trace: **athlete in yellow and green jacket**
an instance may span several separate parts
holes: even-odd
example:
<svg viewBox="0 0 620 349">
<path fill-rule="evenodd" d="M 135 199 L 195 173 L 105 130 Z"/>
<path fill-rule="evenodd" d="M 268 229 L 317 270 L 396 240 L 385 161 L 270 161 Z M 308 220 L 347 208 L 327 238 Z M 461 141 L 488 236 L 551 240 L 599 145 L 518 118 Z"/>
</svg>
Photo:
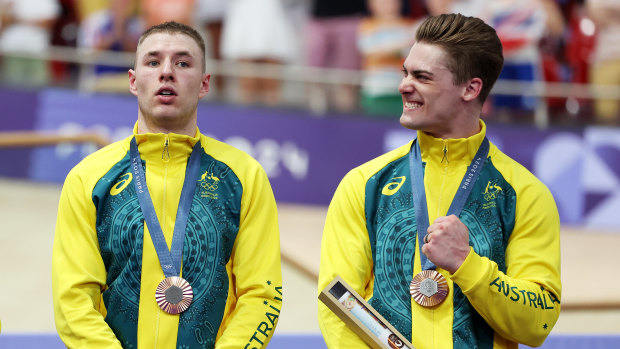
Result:
<svg viewBox="0 0 620 349">
<path fill-rule="evenodd" d="M 275 199 L 266 174 L 259 163 L 243 152 L 200 133 L 196 125 L 197 101 L 208 92 L 209 75 L 204 73 L 204 49 L 200 47 L 200 35 L 189 27 L 176 23 L 165 23 L 144 33 L 138 47 L 136 68 L 129 73 L 130 90 L 138 96 L 139 113 L 133 136 L 110 145 L 86 157 L 67 176 L 60 199 L 53 251 L 52 269 L 53 295 L 56 326 L 61 339 L 70 348 L 264 348 L 273 335 L 279 316 L 282 300 L 279 236 Z M 153 243 L 153 233 L 145 223 L 145 217 L 138 200 L 129 149 L 134 137 L 145 172 L 146 184 L 167 244 L 170 248 L 189 157 L 198 141 L 199 170 L 188 218 L 182 253 L 181 277 L 188 281 L 193 290 L 193 300 L 189 308 L 180 314 L 172 315 L 160 309 L 155 298 L 156 288 L 165 277 Z"/>
<path fill-rule="evenodd" d="M 53 257 L 53 286 L 57 325 L 61 337 L 69 347 L 113 348 L 117 338 L 124 347 L 164 348 L 195 347 L 241 348 L 250 343 L 248 348 L 259 347 L 271 337 L 281 308 L 281 280 L 278 227 L 275 201 L 265 173 L 257 162 L 241 151 L 198 133 L 196 137 L 160 134 L 136 134 L 141 157 L 145 163 L 147 184 L 168 244 L 170 244 L 187 161 L 194 144 L 199 140 L 204 147 L 198 181 L 184 245 L 182 275 L 193 287 L 194 299 L 189 309 L 180 315 L 170 315 L 160 309 L 155 300 L 155 289 L 164 276 L 135 193 L 128 152 L 131 138 L 115 143 L 89 156 L 71 171 L 66 180 L 60 200 Z"/>
<path fill-rule="evenodd" d="M 472 160 L 486 136 L 486 124 L 479 119 L 481 107 L 501 67 L 501 45 L 493 29 L 477 19 L 458 15 L 442 15 L 425 20 L 416 34 L 416 41 L 404 65 L 404 78 L 399 88 L 403 98 L 404 110 L 400 120 L 403 126 L 418 130 L 416 142 L 420 145 L 429 226 L 427 231 L 418 231 L 409 160 L 413 142 L 385 154 L 350 171 L 341 182 L 329 207 L 322 240 L 318 290 L 323 290 L 336 276 L 340 276 L 418 349 L 437 348 L 517 348 L 520 342 L 534 347 L 541 345 L 559 317 L 561 291 L 560 270 L 559 215 L 550 191 L 526 169 L 504 154 L 492 143 L 484 165 L 459 216 L 447 216 L 447 212 Z M 421 271 L 420 253 L 434 263 L 447 281 L 449 293 L 443 302 L 433 307 L 425 307 L 415 302 L 410 295 L 410 280 Z M 367 347 L 326 305 L 319 304 L 319 325 L 329 349 Z M 421 248 L 417 234 L 430 236 Z M 463 78 L 456 72 L 465 72 Z"/>
</svg>

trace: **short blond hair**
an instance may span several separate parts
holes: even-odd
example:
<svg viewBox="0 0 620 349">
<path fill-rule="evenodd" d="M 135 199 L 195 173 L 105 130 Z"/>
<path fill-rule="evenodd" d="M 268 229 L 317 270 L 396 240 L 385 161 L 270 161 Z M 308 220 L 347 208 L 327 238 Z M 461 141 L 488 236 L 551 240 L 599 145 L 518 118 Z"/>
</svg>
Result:
<svg viewBox="0 0 620 349">
<path fill-rule="evenodd" d="M 145 39 L 149 36 L 153 34 L 159 33 L 176 34 L 182 34 L 187 36 L 193 39 L 199 47 L 201 51 L 202 57 L 202 61 L 203 71 L 205 70 L 206 54 L 205 42 L 202 36 L 193 28 L 187 25 L 173 21 L 169 21 L 151 27 L 144 32 L 143 32 L 138 41 L 138 46 L 140 46 Z"/>
</svg>

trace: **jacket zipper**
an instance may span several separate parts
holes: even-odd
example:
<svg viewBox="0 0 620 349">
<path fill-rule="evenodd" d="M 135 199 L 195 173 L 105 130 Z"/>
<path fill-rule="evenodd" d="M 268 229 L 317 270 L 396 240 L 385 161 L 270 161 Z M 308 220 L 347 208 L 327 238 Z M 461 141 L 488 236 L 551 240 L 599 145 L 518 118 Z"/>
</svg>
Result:
<svg viewBox="0 0 620 349">
<path fill-rule="evenodd" d="M 442 202 L 443 192 L 445 188 L 446 180 L 448 176 L 449 161 L 448 156 L 448 149 L 447 147 L 448 141 L 444 139 L 443 156 L 441 162 L 441 166 L 443 169 L 442 183 L 440 188 L 439 199 L 437 204 L 437 208 L 436 217 L 440 217 L 442 210 Z"/>
<path fill-rule="evenodd" d="M 445 160 L 445 164 L 444 167 L 448 167 L 447 166 L 449 163 L 448 157 L 447 155 L 448 151 L 447 146 L 447 140 L 444 140 L 443 156 L 441 162 L 443 165 Z"/>
<path fill-rule="evenodd" d="M 165 163 L 166 162 L 170 160 L 169 145 L 169 138 L 167 134 L 165 137 L 164 147 L 162 153 L 162 161 L 163 159 Z"/>
<path fill-rule="evenodd" d="M 165 135 L 164 147 L 162 153 L 162 157 L 164 168 L 163 188 L 163 192 L 162 199 L 163 199 L 162 206 L 162 218 L 161 226 L 163 230 L 166 224 L 165 220 L 166 214 L 167 187 L 168 164 L 170 159 L 169 146 L 169 136 Z"/>
</svg>

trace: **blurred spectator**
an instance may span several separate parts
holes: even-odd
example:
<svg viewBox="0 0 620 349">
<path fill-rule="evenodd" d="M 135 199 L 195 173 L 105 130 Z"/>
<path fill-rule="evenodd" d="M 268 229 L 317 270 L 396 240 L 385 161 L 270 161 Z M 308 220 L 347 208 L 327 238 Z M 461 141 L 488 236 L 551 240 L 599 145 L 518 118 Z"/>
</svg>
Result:
<svg viewBox="0 0 620 349">
<path fill-rule="evenodd" d="M 60 12 L 60 8 L 56 0 L 0 0 L 0 49 L 5 52 L 43 53 L 51 44 L 51 30 Z M 11 84 L 30 86 L 37 86 L 46 85 L 50 78 L 48 61 L 34 58 L 14 57 L 5 56 L 2 62 L 2 73 L 4 81 Z"/>
<path fill-rule="evenodd" d="M 212 57 L 217 60 L 221 60 L 221 38 L 224 19 L 231 0 L 196 0 L 195 21 L 197 26 L 206 31 L 205 40 L 210 49 L 208 53 Z M 224 92 L 224 79 L 222 76 L 212 75 L 211 80 L 211 87 L 215 87 L 216 92 L 220 94 Z M 210 94 L 214 92 L 211 89 Z"/>
<path fill-rule="evenodd" d="M 427 3 L 430 3 L 434 1 L 420 0 L 401 0 L 403 9 L 402 12 L 404 16 L 415 20 L 419 19 L 424 18 L 429 15 L 428 7 Z"/>
<path fill-rule="evenodd" d="M 490 0 L 434 0 L 432 1 L 426 1 L 427 7 L 430 15 L 437 15 L 447 13 L 460 13 L 467 16 L 481 16 L 485 11 L 485 7 Z M 486 19 L 481 17 L 479 18 Z"/>
<path fill-rule="evenodd" d="M 140 0 L 140 12 L 143 22 L 143 29 L 168 21 L 174 21 L 192 26 L 194 25 L 194 12 L 195 0 Z"/>
<path fill-rule="evenodd" d="M 109 0 L 74 0 L 77 11 L 79 22 L 86 20 L 90 15 L 94 13 L 109 8 Z"/>
<path fill-rule="evenodd" d="M 72 47 L 76 47 L 77 43 L 78 27 L 78 13 L 75 0 L 59 0 L 60 12 L 58 19 L 53 27 L 51 41 L 52 46 Z M 69 62 L 54 60 L 50 62 L 50 70 L 52 79 L 54 83 L 65 83 L 75 81 L 78 72 L 77 65 Z"/>
<path fill-rule="evenodd" d="M 281 0 L 231 0 L 230 5 L 225 18 L 222 36 L 222 54 L 225 59 L 235 60 L 244 63 L 259 63 L 278 64 L 292 61 L 296 54 L 297 48 L 292 25 L 285 14 Z M 280 84 L 277 79 L 246 76 L 239 79 L 240 87 L 240 102 L 245 103 L 259 102 L 269 105 L 277 105 L 280 101 Z"/>
<path fill-rule="evenodd" d="M 90 7 L 88 13 L 82 12 L 86 16 L 81 20 L 78 38 L 78 47 L 87 48 L 100 51 L 133 52 L 143 28 L 136 14 L 136 0 L 109 0 L 104 8 Z M 81 71 L 82 87 L 88 90 L 126 91 L 126 85 L 127 71 L 131 66 L 108 65 L 103 64 L 92 67 L 86 67 Z"/>
<path fill-rule="evenodd" d="M 539 47 L 540 42 L 548 33 L 549 27 L 557 31 L 557 22 L 547 20 L 550 18 L 556 19 L 555 13 L 547 12 L 554 8 L 546 5 L 544 0 L 495 0 L 489 2 L 487 6 L 489 13 L 489 22 L 495 28 L 502 43 L 504 51 L 504 66 L 498 80 L 514 80 L 528 82 L 543 81 L 542 60 Z M 538 103 L 545 103 L 539 98 L 534 96 L 518 95 L 495 95 L 493 99 L 493 106 L 497 108 L 507 108 L 512 115 L 520 111 L 531 112 L 535 110 Z"/>
<path fill-rule="evenodd" d="M 399 116 L 402 111 L 402 99 L 397 87 L 402 77 L 402 66 L 405 58 L 414 40 L 413 20 L 401 16 L 401 0 L 368 0 L 368 6 L 371 15 L 362 20 L 359 27 L 357 43 L 362 56 L 362 68 L 364 72 L 364 77 L 361 88 L 361 104 L 365 112 L 372 115 L 393 116 Z"/>
<path fill-rule="evenodd" d="M 86 18 L 82 22 L 80 37 L 80 46 L 91 48 L 96 50 L 119 51 L 135 51 L 137 40 L 136 36 L 141 29 L 135 16 L 135 4 L 133 0 L 110 0 L 108 7 L 93 12 Z"/>
<path fill-rule="evenodd" d="M 564 55 L 564 42 L 568 34 L 564 17 L 564 8 L 560 6 L 556 0 L 542 0 L 542 4 L 547 8 L 547 33 L 542 39 L 539 48 L 541 54 L 543 77 L 544 81 L 554 83 L 568 82 L 571 78 L 566 67 L 566 61 Z M 550 97 L 546 99 L 549 116 L 557 120 L 566 120 L 567 104 L 567 99 L 564 97 Z"/>
<path fill-rule="evenodd" d="M 620 1 L 616 0 L 586 0 L 586 6 L 589 15 L 597 28 L 596 44 L 591 63 L 591 69 L 590 82 L 599 85 L 620 85 Z M 617 122 L 619 117 L 620 101 L 609 99 L 597 99 L 594 103 L 595 115 L 599 121 L 606 123 Z"/>
<path fill-rule="evenodd" d="M 588 83 L 590 79 L 589 76 L 590 59 L 595 45 L 595 27 L 594 23 L 589 17 L 583 0 L 570 0 L 566 6 L 565 11 L 565 17 L 567 20 L 565 44 L 565 48 L 563 54 L 567 64 L 570 78 L 568 80 L 575 83 Z"/>
<path fill-rule="evenodd" d="M 566 18 L 565 36 L 563 40 L 564 49 L 557 54 L 564 59 L 564 75 L 566 75 L 565 81 L 574 83 L 585 84 L 590 82 L 590 63 L 592 54 L 595 44 L 595 26 L 593 22 L 589 17 L 585 8 L 584 0 L 566 0 L 563 6 L 564 18 Z M 592 103 L 592 99 L 569 97 L 565 103 L 565 109 L 569 112 L 571 116 L 579 116 L 580 119 L 587 121 L 593 114 L 591 111 Z"/>
<path fill-rule="evenodd" d="M 357 30 L 363 15 L 367 13 L 366 0 L 313 0 L 306 31 L 306 49 L 307 65 L 314 67 L 334 68 L 356 70 L 361 69 L 361 56 L 356 46 Z M 329 96 L 333 98 L 333 103 L 337 110 L 344 111 L 350 111 L 355 107 L 357 100 L 356 87 L 348 85 L 336 86 L 334 93 L 328 93 L 322 88 L 318 86 L 312 86 L 310 91 L 311 107 L 316 110 L 326 110 L 328 105 L 318 105 Z"/>
</svg>

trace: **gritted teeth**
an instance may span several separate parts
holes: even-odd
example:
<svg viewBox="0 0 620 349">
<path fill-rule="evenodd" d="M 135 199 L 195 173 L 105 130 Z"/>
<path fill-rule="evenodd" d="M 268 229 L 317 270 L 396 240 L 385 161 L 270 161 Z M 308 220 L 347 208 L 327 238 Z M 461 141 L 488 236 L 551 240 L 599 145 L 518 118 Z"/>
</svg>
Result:
<svg viewBox="0 0 620 349">
<path fill-rule="evenodd" d="M 405 102 L 405 107 L 409 109 L 416 109 L 421 107 L 422 105 L 422 103 L 414 102 Z"/>
</svg>

